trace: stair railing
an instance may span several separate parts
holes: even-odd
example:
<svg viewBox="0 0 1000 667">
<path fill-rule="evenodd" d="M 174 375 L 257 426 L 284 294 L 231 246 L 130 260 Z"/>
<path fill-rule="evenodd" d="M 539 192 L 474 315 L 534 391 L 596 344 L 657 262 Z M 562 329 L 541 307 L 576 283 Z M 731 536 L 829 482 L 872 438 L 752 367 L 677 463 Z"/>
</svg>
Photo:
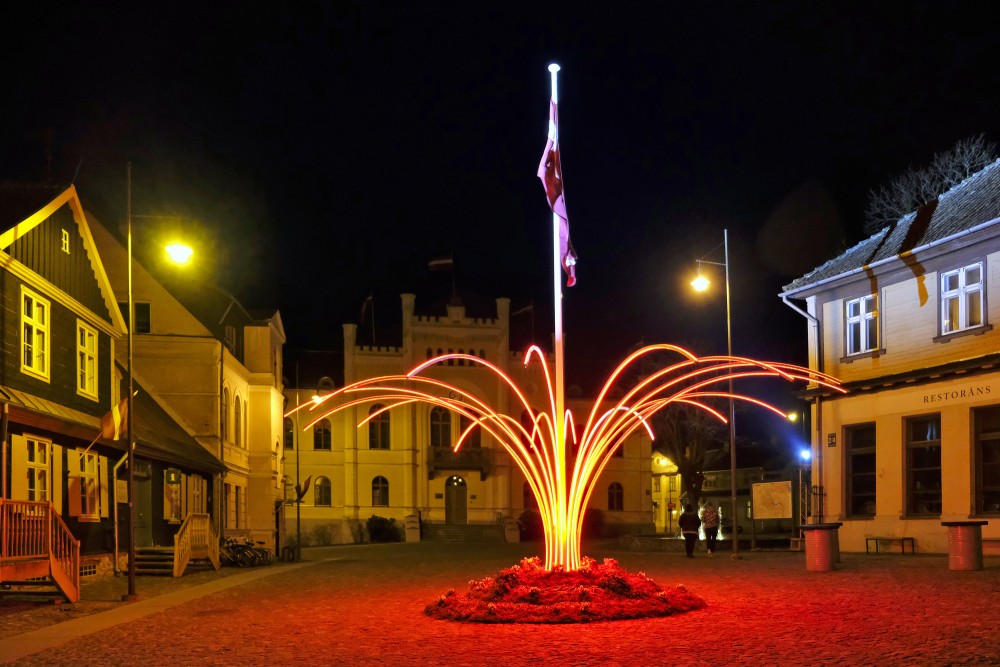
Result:
<svg viewBox="0 0 1000 667">
<path fill-rule="evenodd" d="M 77 602 L 80 596 L 79 571 L 79 543 L 51 503 L 0 499 L 0 560 L 8 562 L 47 559 L 49 563 L 49 575 L 69 602 Z"/>
<path fill-rule="evenodd" d="M 190 560 L 194 558 L 208 558 L 217 571 L 221 566 L 219 555 L 219 539 L 211 523 L 209 514 L 189 514 L 177 532 L 174 536 L 174 577 L 182 576 Z"/>
</svg>

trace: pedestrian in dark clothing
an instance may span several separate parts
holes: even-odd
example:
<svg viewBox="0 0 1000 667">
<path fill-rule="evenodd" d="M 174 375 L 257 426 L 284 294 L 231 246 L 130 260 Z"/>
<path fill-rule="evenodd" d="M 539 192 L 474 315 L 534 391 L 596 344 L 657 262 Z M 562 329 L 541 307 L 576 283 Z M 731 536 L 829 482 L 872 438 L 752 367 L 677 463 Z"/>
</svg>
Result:
<svg viewBox="0 0 1000 667">
<path fill-rule="evenodd" d="M 681 528 L 685 543 L 686 554 L 688 558 L 693 558 L 695 544 L 698 538 L 698 533 L 701 521 L 697 513 L 692 508 L 691 504 L 685 504 L 684 511 L 678 520 L 678 524 Z"/>
<path fill-rule="evenodd" d="M 714 556 L 719 526 L 719 516 L 718 512 L 711 501 L 707 501 L 700 515 L 706 537 L 707 552 L 710 557 Z"/>
</svg>

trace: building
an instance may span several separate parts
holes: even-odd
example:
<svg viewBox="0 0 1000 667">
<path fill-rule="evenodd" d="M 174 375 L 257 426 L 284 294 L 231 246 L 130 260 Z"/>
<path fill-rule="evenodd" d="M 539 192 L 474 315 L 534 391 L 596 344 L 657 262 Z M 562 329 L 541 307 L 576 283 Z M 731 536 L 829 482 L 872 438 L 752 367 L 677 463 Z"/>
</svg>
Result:
<svg viewBox="0 0 1000 667">
<path fill-rule="evenodd" d="M 0 353 L 0 399 L 3 409 L 2 499 L 2 580 L 52 576 L 51 572 L 33 569 L 36 557 L 43 555 L 46 569 L 51 555 L 16 552 L 29 540 L 25 536 L 42 526 L 41 516 L 52 522 L 52 538 L 64 531 L 79 543 L 77 562 L 66 570 L 71 579 L 112 567 L 119 534 L 127 534 L 126 438 L 102 435 L 102 421 L 127 394 L 123 389 L 124 370 L 115 363 L 124 346 L 125 325 L 92 234 L 92 227 L 74 187 L 3 185 L 0 189 L 0 289 L 3 319 Z M 133 407 L 136 417 L 136 507 L 144 519 L 137 524 L 137 543 L 168 543 L 187 514 L 211 511 L 211 479 L 222 470 L 221 463 L 207 452 L 165 412 L 157 399 L 141 387 Z M 21 530 L 17 541 L 11 537 L 14 530 Z"/>
<path fill-rule="evenodd" d="M 390 518 L 400 525 L 409 517 L 418 517 L 423 525 L 507 525 L 509 535 L 517 518 L 534 501 L 524 478 L 505 451 L 487 435 L 474 430 L 458 453 L 451 450 L 468 424 L 452 412 L 422 403 L 411 403 L 383 413 L 376 401 L 362 403 L 309 426 L 313 418 L 303 409 L 285 419 L 287 471 L 297 462 L 298 477 L 288 474 L 289 499 L 296 481 L 311 481 L 300 508 L 303 543 L 362 541 L 364 522 L 373 515 Z M 400 345 L 387 348 L 357 345 L 357 326 L 345 323 L 342 368 L 345 385 L 366 378 L 405 373 L 422 361 L 447 353 L 466 353 L 496 365 L 522 388 L 535 409 L 548 405 L 542 371 L 536 363 L 524 368 L 522 353 L 510 349 L 510 307 L 508 298 L 495 299 L 495 311 L 488 316 L 473 316 L 457 298 L 433 315 L 417 315 L 415 295 L 403 293 Z M 610 461 L 597 483 L 590 505 L 601 510 L 608 531 L 653 532 L 649 438 L 636 435 L 624 444 L 623 451 Z M 429 368 L 424 375 L 453 384 L 508 415 L 515 405 L 509 390 L 492 372 L 466 360 L 451 360 Z M 335 387 L 341 368 L 299 369 L 304 381 L 286 383 L 285 396 L 291 408 Z M 567 406 L 580 420 L 590 406 L 583 401 L 567 399 Z M 295 537 L 296 526 L 288 521 L 289 536 Z"/>
<path fill-rule="evenodd" d="M 283 509 L 282 392 L 282 347 L 286 338 L 278 311 L 250 312 L 233 296 L 214 286 L 176 281 L 168 283 L 133 257 L 133 298 L 136 322 L 133 332 L 133 376 L 159 398 L 165 411 L 191 434 L 204 450 L 223 463 L 224 469 L 214 480 L 214 524 L 220 535 L 247 537 L 275 548 Z M 118 307 L 127 314 L 127 253 L 122 241 L 101 224 L 93 224 L 93 238 L 104 262 Z M 124 349 L 118 348 L 119 361 L 124 361 Z"/>
<path fill-rule="evenodd" d="M 812 388 L 813 516 L 817 522 L 844 522 L 838 536 L 843 550 L 864 550 L 867 537 L 902 536 L 914 538 L 917 551 L 945 552 L 948 538 L 941 521 L 984 520 L 984 540 L 1000 538 L 1000 332 L 993 329 L 1000 316 L 1000 200 L 1000 160 L 908 215 L 784 288 L 781 298 L 807 318 L 811 367 L 842 379 L 847 395 L 832 395 Z"/>
</svg>

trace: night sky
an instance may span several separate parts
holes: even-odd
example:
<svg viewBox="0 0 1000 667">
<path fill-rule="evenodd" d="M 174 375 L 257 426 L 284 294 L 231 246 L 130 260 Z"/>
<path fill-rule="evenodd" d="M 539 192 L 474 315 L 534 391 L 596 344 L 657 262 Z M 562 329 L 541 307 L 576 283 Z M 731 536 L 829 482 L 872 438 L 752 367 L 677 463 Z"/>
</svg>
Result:
<svg viewBox="0 0 1000 667">
<path fill-rule="evenodd" d="M 373 293 L 377 324 L 360 329 L 361 340 L 390 345 L 401 292 L 416 292 L 419 310 L 442 306 L 452 289 L 451 275 L 427 271 L 429 258 L 453 252 L 455 286 L 471 310 L 507 295 L 516 309 L 535 301 L 534 339 L 548 344 L 551 327 L 551 216 L 535 173 L 546 138 L 549 62 L 560 63 L 561 146 L 572 238 L 579 256 L 578 283 L 564 296 L 569 366 L 607 368 L 638 342 L 678 342 L 705 354 L 725 351 L 725 300 L 692 296 L 688 284 L 698 258 L 721 262 L 723 229 L 729 228 L 735 353 L 804 363 L 806 323 L 776 297 L 782 285 L 861 240 L 866 193 L 969 136 L 1000 140 L 998 30 L 981 3 L 911 2 L 676 3 L 604 2 L 589 10 L 545 3 L 371 2 L 110 5 L 79 3 L 57 9 L 27 2 L 6 10 L 0 33 L 4 70 L 0 179 L 75 181 L 89 210 L 111 226 L 125 220 L 126 164 L 131 162 L 134 213 L 182 217 L 182 224 L 201 235 L 200 271 L 253 306 L 279 308 L 292 348 L 340 348 L 342 322 L 357 322 L 365 296 Z M 515 324 L 526 343 L 531 320 L 522 314 Z M 136 231 L 139 245 L 153 220 Z"/>
</svg>

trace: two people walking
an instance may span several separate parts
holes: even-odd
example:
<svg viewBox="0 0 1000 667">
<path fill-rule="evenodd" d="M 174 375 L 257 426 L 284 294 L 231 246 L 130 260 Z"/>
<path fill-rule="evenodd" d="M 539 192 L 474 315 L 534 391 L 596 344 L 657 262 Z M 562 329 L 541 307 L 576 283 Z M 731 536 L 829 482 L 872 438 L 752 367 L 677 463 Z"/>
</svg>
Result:
<svg viewBox="0 0 1000 667">
<path fill-rule="evenodd" d="M 708 501 L 701 511 L 701 516 L 694 511 L 691 504 L 686 504 L 683 512 L 677 521 L 685 541 L 686 557 L 693 558 L 695 545 L 698 539 L 699 528 L 704 526 L 706 538 L 707 550 L 710 557 L 714 556 L 719 527 L 719 514 L 712 502 Z"/>
</svg>

